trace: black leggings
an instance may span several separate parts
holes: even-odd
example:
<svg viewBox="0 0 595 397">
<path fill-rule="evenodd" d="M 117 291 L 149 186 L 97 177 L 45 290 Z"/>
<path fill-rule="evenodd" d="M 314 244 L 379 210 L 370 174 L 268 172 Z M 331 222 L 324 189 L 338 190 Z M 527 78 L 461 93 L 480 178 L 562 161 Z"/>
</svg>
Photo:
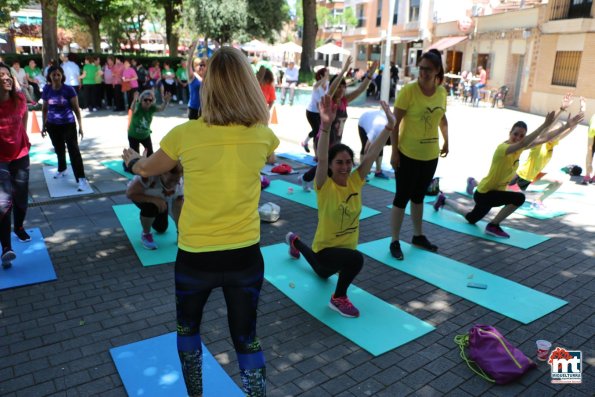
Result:
<svg viewBox="0 0 595 397">
<path fill-rule="evenodd" d="M 348 288 L 362 268 L 364 261 L 363 255 L 359 251 L 346 248 L 326 248 L 316 253 L 299 239 L 295 239 L 294 246 L 302 253 L 312 268 L 319 277 L 326 279 L 334 274 L 339 273 L 338 280 L 334 296 L 337 297 L 342 297 L 346 296 Z"/>
<path fill-rule="evenodd" d="M 367 134 L 364 128 L 360 126 L 358 126 L 358 131 L 361 143 L 361 148 L 360 153 L 363 157 L 364 153 L 365 147 L 368 141 Z M 389 136 L 385 145 L 386 146 L 387 146 L 391 145 L 391 141 Z M 378 156 L 378 157 L 382 157 L 383 155 L 383 150 L 381 150 Z"/>
<path fill-rule="evenodd" d="M 399 165 L 395 171 L 396 185 L 396 193 L 393 202 L 393 206 L 404 209 L 409 201 L 418 204 L 422 203 L 428 188 L 433 178 L 438 162 L 438 158 L 431 160 L 416 160 L 408 157 L 399 151 L 400 158 Z"/>
<path fill-rule="evenodd" d="M 465 217 L 469 223 L 474 224 L 487 215 L 491 208 L 506 205 L 513 205 L 519 207 L 525 202 L 525 195 L 519 192 L 501 191 L 489 191 L 485 193 L 481 193 L 475 190 L 474 197 L 475 205 L 471 212 L 467 213 Z"/>
<path fill-rule="evenodd" d="M 23 226 L 28 206 L 28 197 L 29 165 L 30 167 L 29 155 L 9 162 L 0 162 L 0 241 L 3 252 L 12 248 L 11 243 L 11 213 L 14 213 L 14 228 L 17 229 Z"/>
<path fill-rule="evenodd" d="M 154 153 L 153 150 L 152 141 L 150 136 L 144 139 L 139 139 L 129 136 L 128 137 L 129 145 L 131 149 L 135 150 L 138 153 L 140 153 L 140 145 L 141 143 L 146 150 L 147 152 L 147 157 L 148 157 Z"/>
<path fill-rule="evenodd" d="M 68 152 L 71 164 L 75 177 L 78 183 L 79 178 L 85 178 L 84 166 L 78 143 L 77 128 L 75 123 L 61 124 L 60 125 L 56 124 L 47 123 L 46 127 L 57 156 L 59 172 L 65 171 L 67 167 L 66 158 L 66 148 L 68 148 Z"/>
<path fill-rule="evenodd" d="M 202 393 L 202 351 L 200 333 L 200 326 L 204 307 L 212 290 L 221 286 L 226 301 L 230 333 L 238 359 L 244 390 L 250 396 L 264 396 L 265 386 L 264 374 L 265 362 L 263 353 L 256 335 L 257 306 L 264 276 L 264 264 L 258 243 L 245 248 L 221 251 L 193 253 L 179 249 L 175 265 L 175 278 L 177 321 L 177 346 L 182 366 L 182 370 L 189 395 L 197 395 Z"/>
<path fill-rule="evenodd" d="M 308 137 L 313 138 L 316 136 L 319 130 L 321 122 L 320 115 L 319 113 L 313 112 L 306 110 L 306 114 L 307 120 L 311 127 L 312 128 L 308 135 Z"/>
<path fill-rule="evenodd" d="M 160 212 L 158 208 L 155 204 L 146 202 L 136 202 L 132 202 L 141 210 L 139 216 L 149 218 L 154 218 L 152 225 L 152 227 L 156 232 L 161 233 L 165 233 L 168 227 L 168 211 Z"/>
</svg>

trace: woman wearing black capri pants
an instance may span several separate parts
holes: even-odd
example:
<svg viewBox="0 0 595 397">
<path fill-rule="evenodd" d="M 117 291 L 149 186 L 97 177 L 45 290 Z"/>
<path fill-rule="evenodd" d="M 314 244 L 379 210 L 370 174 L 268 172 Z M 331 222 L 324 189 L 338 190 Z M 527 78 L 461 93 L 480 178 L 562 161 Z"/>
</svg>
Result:
<svg viewBox="0 0 595 397">
<path fill-rule="evenodd" d="M 397 192 L 394 199 L 391 214 L 392 240 L 389 248 L 392 256 L 399 260 L 404 259 L 399 240 L 406 205 L 411 201 L 411 216 L 414 230 L 412 245 L 434 252 L 439 248 L 430 242 L 422 232 L 423 202 L 428 187 L 433 178 L 437 165 L 439 156 L 445 157 L 448 153 L 448 125 L 445 113 L 447 93 L 442 84 L 444 72 L 440 53 L 436 50 L 430 50 L 422 55 L 419 65 L 419 79 L 403 86 L 395 102 L 394 112 L 396 117 L 396 126 L 391 135 L 392 149 L 391 164 L 395 170 Z M 444 141 L 441 150 L 439 146 L 438 128 L 440 128 Z"/>
</svg>

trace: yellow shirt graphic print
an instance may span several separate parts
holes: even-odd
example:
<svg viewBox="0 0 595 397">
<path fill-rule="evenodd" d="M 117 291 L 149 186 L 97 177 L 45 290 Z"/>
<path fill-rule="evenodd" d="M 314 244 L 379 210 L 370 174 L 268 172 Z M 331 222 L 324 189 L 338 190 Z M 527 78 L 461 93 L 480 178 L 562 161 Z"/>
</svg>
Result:
<svg viewBox="0 0 595 397">
<path fill-rule="evenodd" d="M 330 178 L 327 179 L 323 186 L 317 189 L 318 217 L 318 224 L 313 243 L 313 251 L 318 252 L 323 249 L 332 247 L 343 248 L 356 249 L 359 235 L 359 219 L 362 207 L 361 190 L 365 180 L 361 179 L 358 171 L 353 171 L 349 177 L 346 186 L 339 186 Z"/>
</svg>

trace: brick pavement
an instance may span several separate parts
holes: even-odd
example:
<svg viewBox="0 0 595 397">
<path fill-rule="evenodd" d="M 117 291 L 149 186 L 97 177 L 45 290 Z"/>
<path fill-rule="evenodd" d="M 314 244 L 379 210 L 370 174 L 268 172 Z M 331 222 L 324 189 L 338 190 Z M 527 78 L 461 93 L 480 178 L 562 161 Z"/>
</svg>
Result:
<svg viewBox="0 0 595 397">
<path fill-rule="evenodd" d="M 437 327 L 435 331 L 376 358 L 312 318 L 270 284 L 265 282 L 259 309 L 258 331 L 266 354 L 269 396 L 484 396 L 593 396 L 594 384 L 595 284 L 593 280 L 593 222 L 577 216 L 543 221 L 515 217 L 510 225 L 547 234 L 554 238 L 526 251 L 463 235 L 426 223 L 425 233 L 440 246 L 440 254 L 502 276 L 567 300 L 570 304 L 526 326 L 367 258 L 363 272 L 354 281 L 359 287 Z M 175 331 L 172 265 L 142 268 L 110 206 L 126 202 L 124 179 L 98 165 L 98 160 L 114 158 L 125 139 L 102 141 L 106 126 L 96 122 L 97 134 L 90 133 L 83 146 L 92 184 L 101 194 L 69 200 L 51 200 L 47 196 L 39 165 L 33 165 L 31 181 L 34 203 L 28 214 L 27 226 L 41 228 L 58 277 L 57 281 L 0 291 L 0 395 L 5 396 L 118 396 L 126 394 L 109 353 L 110 348 Z M 544 338 L 564 347 L 582 350 L 585 358 L 582 385 L 551 385 L 547 366 L 542 363 L 518 382 L 505 386 L 492 386 L 470 372 L 460 358 L 452 337 L 465 332 L 475 323 L 493 324 L 530 356 L 534 355 L 536 339 Z M 207 306 L 202 327 L 203 340 L 234 381 L 239 381 L 236 359 L 228 333 L 224 299 L 219 291 L 213 293 Z M 277 202 L 282 208 L 282 218 L 275 224 L 262 224 L 262 246 L 281 242 L 287 230 L 298 232 L 306 242 L 312 240 L 316 224 L 316 211 L 265 193 L 260 200 Z M 361 222 L 361 243 L 390 235 L 387 204 L 393 199 L 390 193 L 368 186 L 364 187 L 364 204 L 383 212 Z M 176 118 L 176 110 L 169 110 L 165 125 L 174 125 L 183 119 Z M 406 218 L 402 235 L 404 242 L 411 238 L 411 223 Z M 85 123 L 99 114 L 87 115 Z"/>
</svg>

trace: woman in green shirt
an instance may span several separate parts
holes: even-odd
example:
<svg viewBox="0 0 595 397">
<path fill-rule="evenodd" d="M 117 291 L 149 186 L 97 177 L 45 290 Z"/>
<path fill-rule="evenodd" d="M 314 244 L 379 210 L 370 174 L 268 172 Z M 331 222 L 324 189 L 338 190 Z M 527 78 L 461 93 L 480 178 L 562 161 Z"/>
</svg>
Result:
<svg viewBox="0 0 595 397">
<path fill-rule="evenodd" d="M 90 56 L 85 56 L 85 63 L 83 67 L 83 71 L 81 75 L 82 91 L 82 97 L 84 101 L 80 108 L 88 108 L 92 112 L 98 110 L 97 102 L 94 94 L 96 90 L 94 86 L 95 86 L 96 82 L 96 75 L 99 71 L 98 67 L 94 64 L 94 57 Z"/>
</svg>

